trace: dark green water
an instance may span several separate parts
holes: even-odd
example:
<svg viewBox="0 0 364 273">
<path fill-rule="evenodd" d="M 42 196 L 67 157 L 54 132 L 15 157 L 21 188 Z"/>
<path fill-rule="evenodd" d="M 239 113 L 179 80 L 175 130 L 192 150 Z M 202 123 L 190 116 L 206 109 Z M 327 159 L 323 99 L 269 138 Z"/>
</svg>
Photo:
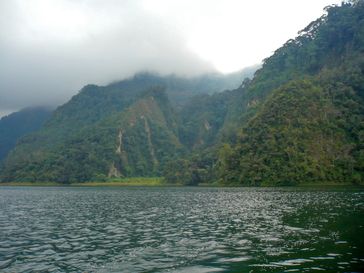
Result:
<svg viewBox="0 0 364 273">
<path fill-rule="evenodd" d="M 285 189 L 229 188 L 110 188 L 0 187 L 0 272 L 317 272 L 364 272 L 364 191 L 359 189 L 341 190 L 319 190 L 291 188 Z"/>
</svg>

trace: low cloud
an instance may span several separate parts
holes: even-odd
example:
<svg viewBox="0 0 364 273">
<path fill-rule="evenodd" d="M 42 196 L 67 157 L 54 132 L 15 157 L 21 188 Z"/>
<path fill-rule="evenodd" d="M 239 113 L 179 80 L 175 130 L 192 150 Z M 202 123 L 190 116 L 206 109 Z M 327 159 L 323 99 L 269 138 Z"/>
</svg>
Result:
<svg viewBox="0 0 364 273">
<path fill-rule="evenodd" d="M 206 72 L 213 71 L 215 67 L 220 71 L 229 72 L 258 63 L 271 54 L 288 39 L 294 38 L 298 31 L 317 18 L 321 16 L 326 5 L 340 3 L 342 0 L 312 0 L 298 1 L 286 0 L 264 1 L 219 0 L 48 0 L 2 0 L 0 6 L 0 112 L 6 112 L 33 105 L 56 105 L 64 102 L 87 83 L 104 84 L 130 76 L 141 70 L 150 70 L 165 74 L 195 75 Z"/>
<path fill-rule="evenodd" d="M 149 13 L 141 7 L 139 1 L 105 1 L 82 1 L 38 1 L 33 1 L 1 1 L 0 9 L 0 110 L 5 112 L 9 109 L 17 109 L 28 106 L 37 105 L 56 105 L 65 101 L 84 85 L 88 83 L 104 84 L 127 77 L 141 70 L 153 70 L 162 74 L 175 73 L 186 75 L 194 75 L 213 70 L 212 65 L 202 60 L 188 49 L 185 39 L 176 27 Z M 72 21 L 67 25 L 62 20 L 68 20 Z M 29 2 L 35 5 L 29 7 Z M 49 7 L 49 2 L 54 4 Z"/>
</svg>

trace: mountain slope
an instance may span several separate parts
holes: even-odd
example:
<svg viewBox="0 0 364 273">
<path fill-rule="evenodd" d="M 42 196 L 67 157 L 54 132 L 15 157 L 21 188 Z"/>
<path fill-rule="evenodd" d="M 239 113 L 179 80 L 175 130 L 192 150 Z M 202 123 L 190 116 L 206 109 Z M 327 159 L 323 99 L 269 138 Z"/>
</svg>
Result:
<svg viewBox="0 0 364 273">
<path fill-rule="evenodd" d="M 308 183 L 332 182 L 336 183 L 345 182 L 361 183 L 364 178 L 364 153 L 363 149 L 364 123 L 364 92 L 364 53 L 364 5 L 362 0 L 327 8 L 327 15 L 310 24 L 296 40 L 290 40 L 271 57 L 266 60 L 262 69 L 257 72 L 255 77 L 246 90 L 245 97 L 249 97 L 251 106 L 254 101 L 254 110 L 249 113 L 249 106 L 244 107 L 240 120 L 246 120 L 237 143 L 231 146 L 225 145 L 222 149 L 217 169 L 222 183 L 252 185 L 286 185 Z"/>
<path fill-rule="evenodd" d="M 204 94 L 222 91 L 236 85 L 240 84 L 242 78 L 248 75 L 252 75 L 253 68 L 237 73 L 233 73 L 228 75 L 214 74 L 203 75 L 195 78 L 185 78 L 172 75 L 168 76 L 161 76 L 149 73 L 140 73 L 131 78 L 105 86 L 87 85 L 67 103 L 59 107 L 55 112 L 51 120 L 49 120 L 44 129 L 48 131 L 51 136 L 53 143 L 57 137 L 64 138 L 83 127 L 94 123 L 114 113 L 119 112 L 135 102 L 139 95 L 149 88 L 159 86 L 165 88 L 166 92 L 173 106 L 178 109 L 182 107 L 189 99 L 198 94 Z"/>
<path fill-rule="evenodd" d="M 178 153 L 182 148 L 176 135 L 177 129 L 173 111 L 163 90 L 153 88 L 141 93 L 133 103 L 120 112 L 116 112 L 99 121 L 74 132 L 63 139 L 59 139 L 51 145 L 42 145 L 43 142 L 52 142 L 53 138 L 47 134 L 49 133 L 47 126 L 42 130 L 23 138 L 5 161 L 5 167 L 2 173 L 2 180 L 7 181 L 53 181 L 65 183 L 95 180 L 102 180 L 108 177 L 158 175 L 159 165 L 163 165 L 169 155 Z"/>
<path fill-rule="evenodd" d="M 194 100 L 182 112 L 183 140 L 196 149 L 178 161 L 171 162 L 164 171 L 166 178 L 172 182 L 182 181 L 186 184 L 194 184 L 218 181 L 225 185 L 295 185 L 303 183 L 363 183 L 364 177 L 364 122 L 363 94 L 364 86 L 364 1 L 350 1 L 338 6 L 326 7 L 326 14 L 306 27 L 296 39 L 290 40 L 265 61 L 261 69 L 256 72 L 253 79 L 244 81 L 238 89 Z M 207 131 L 204 124 L 213 124 Z"/>
<path fill-rule="evenodd" d="M 140 73 L 131 78 L 105 86 L 87 85 L 67 103 L 57 108 L 51 118 L 40 130 L 21 139 L 19 143 L 6 160 L 2 174 L 3 180 L 44 181 L 48 180 L 65 182 L 86 180 L 117 176 L 133 176 L 158 175 L 166 158 L 172 154 L 177 155 L 183 150 L 178 137 L 178 123 L 176 115 L 166 96 L 170 97 L 174 108 L 179 109 L 194 95 L 223 90 L 240 81 L 242 76 L 252 74 L 253 68 L 229 75 L 215 74 L 210 74 L 192 78 L 185 78 L 172 75 L 168 76 L 161 76 L 150 73 Z M 146 94 L 151 90 L 165 88 L 166 95 L 155 95 L 157 104 L 145 100 Z M 125 150 L 118 156 L 121 158 L 115 158 L 114 147 L 121 137 Z M 134 127 L 127 124 L 128 119 L 133 120 Z M 114 162 L 111 169 L 110 162 Z"/>
<path fill-rule="evenodd" d="M 7 155 L 10 150 L 15 146 L 18 139 L 26 134 L 37 130 L 43 125 L 46 120 L 50 118 L 52 111 L 49 109 L 42 107 L 35 107 L 31 108 L 27 108 L 11 114 L 0 119 L 0 161 L 2 161 Z"/>
<path fill-rule="evenodd" d="M 264 61 L 263 67 L 256 72 L 253 79 L 236 83 L 237 89 L 211 95 L 212 91 L 221 91 L 220 85 L 226 85 L 224 77 L 215 75 L 186 80 L 175 76 L 162 77 L 150 74 L 139 74 L 132 78 L 103 87 L 88 85 L 69 102 L 56 110 L 52 118 L 39 131 L 22 138 L 6 159 L 1 177 L 3 181 L 57 181 L 67 183 L 76 181 L 103 180 L 108 177 L 164 175 L 168 181 L 193 185 L 203 182 L 219 181 L 222 185 L 295 185 L 303 183 L 363 183 L 364 177 L 364 74 L 364 1 L 359 0 L 325 8 L 327 13 L 303 30 L 296 39 L 290 40 Z"/>
</svg>

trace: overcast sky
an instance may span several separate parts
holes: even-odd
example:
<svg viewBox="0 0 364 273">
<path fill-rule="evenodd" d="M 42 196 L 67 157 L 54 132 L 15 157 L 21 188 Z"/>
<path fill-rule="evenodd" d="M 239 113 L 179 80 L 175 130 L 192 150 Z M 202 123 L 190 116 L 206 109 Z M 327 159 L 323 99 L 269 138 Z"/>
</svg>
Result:
<svg viewBox="0 0 364 273">
<path fill-rule="evenodd" d="M 56 105 L 66 101 L 87 83 L 104 84 L 130 76 L 141 70 L 152 70 L 164 74 L 174 73 L 189 76 L 197 75 L 205 72 L 218 71 L 226 73 L 259 63 L 290 38 L 294 38 L 299 30 L 323 14 L 323 7 L 341 2 L 333 0 L 156 0 L 0 0 L 0 115 L 24 107 L 38 105 Z"/>
</svg>

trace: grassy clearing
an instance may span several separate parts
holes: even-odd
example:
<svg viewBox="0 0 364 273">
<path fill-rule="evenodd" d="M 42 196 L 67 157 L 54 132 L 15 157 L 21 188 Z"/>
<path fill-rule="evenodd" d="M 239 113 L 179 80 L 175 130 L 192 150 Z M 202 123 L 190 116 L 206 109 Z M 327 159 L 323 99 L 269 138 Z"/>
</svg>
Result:
<svg viewBox="0 0 364 273">
<path fill-rule="evenodd" d="M 94 181 L 79 183 L 74 183 L 70 185 L 73 186 L 164 186 L 166 185 L 161 177 L 132 177 L 130 178 L 112 179 L 105 181 L 99 182 L 101 181 Z"/>
<path fill-rule="evenodd" d="M 72 186 L 76 186 L 80 187 L 85 186 L 96 186 L 94 187 L 103 186 L 181 186 L 177 184 L 173 184 L 173 185 L 165 183 L 163 177 L 132 177 L 128 178 L 110 179 L 106 181 L 95 181 L 75 183 L 69 184 L 65 184 L 53 182 L 14 182 L 0 183 L 0 186 Z"/>
</svg>

